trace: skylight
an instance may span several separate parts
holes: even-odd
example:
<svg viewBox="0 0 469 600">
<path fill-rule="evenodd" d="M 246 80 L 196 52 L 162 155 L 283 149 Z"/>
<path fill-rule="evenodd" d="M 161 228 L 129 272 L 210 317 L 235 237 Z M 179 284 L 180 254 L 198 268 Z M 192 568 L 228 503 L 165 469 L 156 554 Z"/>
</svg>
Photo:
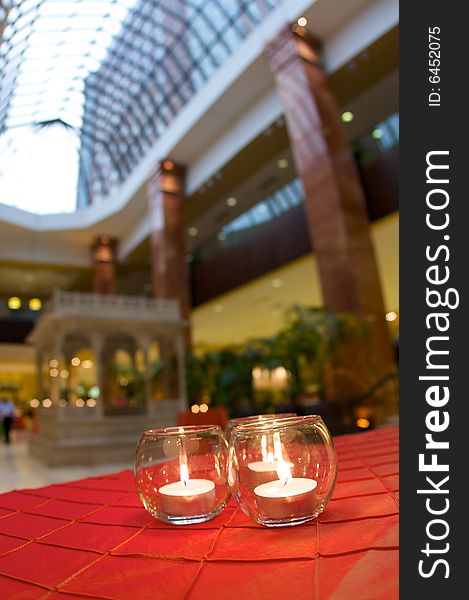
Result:
<svg viewBox="0 0 469 600">
<path fill-rule="evenodd" d="M 0 139 L 0 202 L 38 213 L 70 212 L 75 210 L 80 146 L 80 137 L 85 101 L 84 82 L 91 72 L 98 70 L 115 35 L 119 32 L 128 11 L 138 0 L 100 1 L 24 0 L 9 3 L 4 16 L 6 23 L 0 48 L 0 56 L 5 62 L 1 74 Z"/>
<path fill-rule="evenodd" d="M 0 5 L 0 151 L 3 160 L 0 169 L 0 202 L 36 212 L 67 212 L 81 206 L 107 198 L 118 185 L 124 181 L 178 112 L 205 83 L 279 0 L 93 0 L 2 0 Z"/>
</svg>

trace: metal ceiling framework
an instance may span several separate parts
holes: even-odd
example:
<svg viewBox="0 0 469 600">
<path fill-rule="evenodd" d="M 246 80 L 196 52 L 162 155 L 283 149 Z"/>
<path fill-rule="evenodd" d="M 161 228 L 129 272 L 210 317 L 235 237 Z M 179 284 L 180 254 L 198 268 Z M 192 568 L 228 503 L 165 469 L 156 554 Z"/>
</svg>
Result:
<svg viewBox="0 0 469 600">
<path fill-rule="evenodd" d="M 124 181 L 182 108 L 204 85 L 240 44 L 277 4 L 279 0 L 0 0 L 0 143 L 14 151 L 24 128 L 35 131 L 54 126 L 61 126 L 76 134 L 79 166 L 77 198 L 80 207 L 108 195 L 116 186 Z"/>
</svg>

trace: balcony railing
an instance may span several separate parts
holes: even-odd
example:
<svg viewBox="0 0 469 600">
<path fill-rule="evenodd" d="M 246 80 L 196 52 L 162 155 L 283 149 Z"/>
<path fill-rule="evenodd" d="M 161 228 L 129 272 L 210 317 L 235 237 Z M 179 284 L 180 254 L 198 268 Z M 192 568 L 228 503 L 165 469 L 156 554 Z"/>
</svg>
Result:
<svg viewBox="0 0 469 600">
<path fill-rule="evenodd" d="M 137 320 L 154 320 L 170 322 L 180 321 L 181 317 L 179 304 L 178 300 L 148 298 L 141 296 L 111 295 L 104 295 L 92 293 L 88 293 L 61 291 L 55 291 L 45 309 L 57 315 L 71 317 L 97 317 L 111 319 L 115 318 Z"/>
</svg>

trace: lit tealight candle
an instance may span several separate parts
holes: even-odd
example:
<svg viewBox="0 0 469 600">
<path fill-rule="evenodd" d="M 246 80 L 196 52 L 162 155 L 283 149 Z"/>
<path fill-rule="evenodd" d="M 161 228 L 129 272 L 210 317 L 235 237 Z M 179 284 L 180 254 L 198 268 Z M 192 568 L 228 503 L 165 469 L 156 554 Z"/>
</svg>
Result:
<svg viewBox="0 0 469 600">
<path fill-rule="evenodd" d="M 193 516 L 208 513 L 214 510 L 216 503 L 215 486 L 214 482 L 204 479 L 190 479 L 186 482 L 181 481 L 165 485 L 159 489 L 162 511 L 169 515 L 178 516 Z"/>
<path fill-rule="evenodd" d="M 277 480 L 262 484 L 256 487 L 254 491 L 259 512 L 262 516 L 278 520 L 290 518 L 294 518 L 306 516 L 314 513 L 318 503 L 318 499 L 314 491 L 317 485 L 317 481 L 307 478 L 291 478 L 283 481 Z"/>
<path fill-rule="evenodd" d="M 284 461 L 279 433 L 275 432 L 273 437 L 274 445 L 274 467 L 279 479 L 261 484 L 254 488 L 254 492 L 259 513 L 264 517 L 271 519 L 280 520 L 304 517 L 314 513 L 318 503 L 318 498 L 314 491 L 318 484 L 314 479 L 292 477 L 291 467 L 292 463 Z"/>
<path fill-rule="evenodd" d="M 205 514 L 213 511 L 216 506 L 215 482 L 205 479 L 190 479 L 187 464 L 186 453 L 181 451 L 179 456 L 180 466 L 180 481 L 165 485 L 159 488 L 161 507 L 162 512 L 172 516 L 193 516 Z"/>
</svg>

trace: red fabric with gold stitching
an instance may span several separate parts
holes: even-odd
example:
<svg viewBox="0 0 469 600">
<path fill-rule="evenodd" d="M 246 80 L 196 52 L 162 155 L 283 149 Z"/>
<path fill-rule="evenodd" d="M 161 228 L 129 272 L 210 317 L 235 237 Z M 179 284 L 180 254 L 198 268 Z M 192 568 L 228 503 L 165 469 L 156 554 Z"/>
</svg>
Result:
<svg viewBox="0 0 469 600">
<path fill-rule="evenodd" d="M 274 529 L 258 526 L 247 518 L 232 501 L 218 517 L 203 524 L 188 526 L 173 526 L 159 522 L 145 511 L 135 491 L 133 477 L 130 471 L 36 489 L 16 491 L 0 495 L 0 599 L 11 600 L 77 600 L 81 598 L 97 600 L 181 599 L 202 600 L 276 600 L 281 598 L 300 600 L 395 600 L 398 595 L 398 428 L 392 428 L 335 438 L 339 462 L 339 476 L 333 497 L 323 514 L 316 521 L 302 526 Z"/>
</svg>

